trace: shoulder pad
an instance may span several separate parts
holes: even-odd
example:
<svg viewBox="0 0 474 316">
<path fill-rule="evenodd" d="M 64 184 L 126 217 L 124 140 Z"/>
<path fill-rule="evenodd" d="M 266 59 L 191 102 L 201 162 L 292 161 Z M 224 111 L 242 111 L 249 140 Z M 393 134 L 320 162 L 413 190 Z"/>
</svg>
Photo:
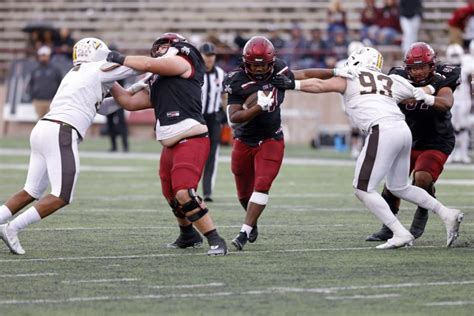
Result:
<svg viewBox="0 0 474 316">
<path fill-rule="evenodd" d="M 274 72 L 275 74 L 279 73 L 283 70 L 285 70 L 281 73 L 284 74 L 289 70 L 286 63 L 282 60 L 277 58 L 275 62 Z M 286 67 L 286 71 L 285 69 Z"/>
<path fill-rule="evenodd" d="M 121 65 L 117 63 L 106 62 L 100 66 L 100 70 L 104 72 L 108 72 L 113 70 L 121 66 Z"/>
<path fill-rule="evenodd" d="M 225 76 L 224 83 L 224 89 L 227 93 L 232 94 L 239 94 L 242 90 L 242 84 L 244 84 L 249 80 L 244 80 L 244 78 L 248 78 L 244 75 L 242 70 L 238 70 L 229 73 Z"/>
</svg>

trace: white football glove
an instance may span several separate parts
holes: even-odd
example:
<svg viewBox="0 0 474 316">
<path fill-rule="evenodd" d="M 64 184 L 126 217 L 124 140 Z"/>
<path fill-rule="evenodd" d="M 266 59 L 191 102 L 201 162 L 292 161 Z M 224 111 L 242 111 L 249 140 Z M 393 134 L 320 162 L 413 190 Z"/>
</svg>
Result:
<svg viewBox="0 0 474 316">
<path fill-rule="evenodd" d="M 341 77 L 345 78 L 352 79 L 359 77 L 360 73 L 360 69 L 356 67 L 345 67 L 341 68 L 334 68 L 333 71 L 333 76 L 337 77 Z"/>
<path fill-rule="evenodd" d="M 132 92 L 130 93 L 134 94 L 144 89 L 148 89 L 148 84 L 146 83 L 142 80 L 139 81 L 133 84 L 129 87 L 128 86 L 127 91 Z"/>
<path fill-rule="evenodd" d="M 413 90 L 413 94 L 414 98 L 418 101 L 423 101 L 426 105 L 431 106 L 434 104 L 435 98 L 435 97 L 424 92 L 423 88 L 414 88 Z"/>
<path fill-rule="evenodd" d="M 272 106 L 273 102 L 273 91 L 271 92 L 267 95 L 261 90 L 259 90 L 257 94 L 257 105 L 259 105 L 262 109 L 264 111 L 268 111 L 269 107 Z"/>
<path fill-rule="evenodd" d="M 151 73 L 146 73 L 144 77 L 140 80 L 136 82 L 126 89 L 128 91 L 134 94 L 144 89 L 149 89 L 148 80 L 154 75 Z"/>
</svg>

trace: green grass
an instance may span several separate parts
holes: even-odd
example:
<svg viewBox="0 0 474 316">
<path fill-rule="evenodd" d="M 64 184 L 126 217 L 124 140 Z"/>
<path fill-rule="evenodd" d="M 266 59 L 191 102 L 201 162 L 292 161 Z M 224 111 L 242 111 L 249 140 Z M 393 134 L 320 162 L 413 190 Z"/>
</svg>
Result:
<svg viewBox="0 0 474 316">
<path fill-rule="evenodd" d="M 177 237 L 177 228 L 171 212 L 161 195 L 159 181 L 156 175 L 157 161 L 134 155 L 137 151 L 157 154 L 161 148 L 155 142 L 132 140 L 130 155 L 90 156 L 89 152 L 104 152 L 108 147 L 107 139 L 88 139 L 80 146 L 82 170 L 73 203 L 47 219 L 26 229 L 20 236 L 27 255 L 13 256 L 0 243 L 0 315 L 142 315 L 464 315 L 471 315 L 474 303 L 474 256 L 472 214 L 474 210 L 473 185 L 474 167 L 447 167 L 437 187 L 438 197 L 445 205 L 462 208 L 466 215 L 456 247 L 445 249 L 445 232 L 440 220 L 432 214 L 425 233 L 413 248 L 390 251 L 374 250 L 376 244 L 364 242 L 364 238 L 381 226 L 352 194 L 353 165 L 306 165 L 284 164 L 271 192 L 270 202 L 259 222 L 260 237 L 255 244 L 247 244 L 243 252 L 234 252 L 229 242 L 239 231 L 244 214 L 238 203 L 229 163 L 220 163 L 214 202 L 209 205 L 211 214 L 232 251 L 225 257 L 209 257 L 205 255 L 207 247 L 188 250 L 169 250 L 164 245 Z M 0 150 L 0 203 L 22 187 L 27 172 L 20 167 L 27 164 L 29 157 L 21 152 L 6 155 Z M 288 146 L 285 157 L 345 159 L 349 154 L 310 150 L 302 146 Z M 4 138 L 0 140 L 1 149 L 28 149 L 28 139 Z M 402 203 L 401 222 L 408 226 L 415 209 L 411 204 Z M 223 147 L 222 156 L 228 156 L 231 149 Z M 460 185 L 454 180 L 468 180 L 466 185 Z"/>
</svg>

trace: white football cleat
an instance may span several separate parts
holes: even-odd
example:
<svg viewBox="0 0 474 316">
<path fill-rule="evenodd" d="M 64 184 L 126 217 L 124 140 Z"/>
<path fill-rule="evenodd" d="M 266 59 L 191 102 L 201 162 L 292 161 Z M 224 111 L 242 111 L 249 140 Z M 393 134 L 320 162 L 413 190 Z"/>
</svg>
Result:
<svg viewBox="0 0 474 316">
<path fill-rule="evenodd" d="M 393 249 L 400 248 L 405 246 L 409 247 L 413 245 L 414 237 L 414 236 L 409 233 L 399 236 L 393 235 L 395 236 L 389 239 L 388 239 L 386 243 L 376 246 L 376 249 Z"/>
<path fill-rule="evenodd" d="M 457 209 L 450 209 L 450 214 L 448 218 L 444 219 L 443 220 L 445 224 L 447 232 L 447 242 L 446 246 L 449 247 L 455 242 L 459 235 L 459 228 L 462 221 L 464 217 L 464 213 Z"/>
<path fill-rule="evenodd" d="M 9 228 L 10 223 L 0 225 L 0 239 L 2 239 L 13 254 L 21 255 L 25 254 L 25 251 L 22 247 L 18 238 L 18 233 L 14 231 Z"/>
</svg>

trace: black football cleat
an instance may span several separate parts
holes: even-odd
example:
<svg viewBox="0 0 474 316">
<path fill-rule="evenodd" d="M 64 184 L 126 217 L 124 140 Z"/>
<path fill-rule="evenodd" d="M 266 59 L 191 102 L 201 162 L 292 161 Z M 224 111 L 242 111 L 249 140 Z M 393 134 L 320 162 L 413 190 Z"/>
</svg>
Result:
<svg viewBox="0 0 474 316">
<path fill-rule="evenodd" d="M 203 239 L 196 229 L 193 226 L 193 232 L 189 234 L 185 234 L 181 233 L 175 241 L 175 242 L 167 244 L 167 248 L 171 248 L 175 249 L 179 248 L 183 249 L 192 247 L 193 248 L 197 248 L 201 246 L 203 242 Z"/>
<path fill-rule="evenodd" d="M 249 243 L 253 243 L 257 240 L 258 236 L 258 228 L 256 224 L 252 229 L 249 235 L 248 239 Z"/>
<path fill-rule="evenodd" d="M 429 214 L 428 210 L 418 207 L 414 215 L 414 217 L 409 231 L 414 237 L 416 239 L 422 236 L 422 233 L 423 235 L 428 220 Z"/>
<path fill-rule="evenodd" d="M 243 249 L 244 245 L 246 244 L 248 240 L 247 236 L 245 232 L 240 232 L 232 241 L 232 243 L 235 247 L 239 251 Z"/>
<path fill-rule="evenodd" d="M 228 251 L 227 246 L 225 240 L 219 237 L 217 240 L 211 243 L 210 242 L 210 247 L 207 254 L 210 256 L 213 256 L 226 255 Z"/>
<path fill-rule="evenodd" d="M 387 226 L 383 225 L 381 229 L 377 232 L 371 235 L 366 238 L 366 241 L 386 241 L 391 238 L 393 237 L 393 233 Z"/>
</svg>

